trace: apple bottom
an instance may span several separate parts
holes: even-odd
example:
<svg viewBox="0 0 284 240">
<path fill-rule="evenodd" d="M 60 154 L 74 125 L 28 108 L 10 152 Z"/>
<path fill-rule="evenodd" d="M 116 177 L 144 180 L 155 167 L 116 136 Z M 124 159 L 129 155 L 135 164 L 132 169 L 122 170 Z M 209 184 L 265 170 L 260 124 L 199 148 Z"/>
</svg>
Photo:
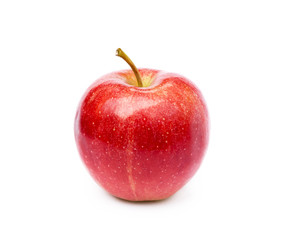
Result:
<svg viewBox="0 0 284 240">
<path fill-rule="evenodd" d="M 80 152 L 82 159 L 90 173 L 97 183 L 112 195 L 125 200 L 134 201 L 150 201 L 166 199 L 172 195 L 185 185 L 195 173 L 199 167 L 201 162 L 202 156 L 200 151 L 193 150 L 194 146 L 187 145 L 179 146 L 179 150 L 170 148 L 155 150 L 150 152 L 134 149 L 129 146 L 124 149 L 119 149 L 114 146 L 105 144 L 99 141 L 91 140 L 87 138 L 82 138 L 78 140 Z M 90 149 L 96 149 L 96 151 L 90 151 Z"/>
</svg>

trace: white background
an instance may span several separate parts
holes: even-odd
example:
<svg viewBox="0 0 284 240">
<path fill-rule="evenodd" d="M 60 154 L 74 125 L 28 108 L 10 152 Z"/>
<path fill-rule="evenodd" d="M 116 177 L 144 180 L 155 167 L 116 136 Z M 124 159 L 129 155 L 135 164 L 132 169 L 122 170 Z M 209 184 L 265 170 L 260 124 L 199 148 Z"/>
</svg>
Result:
<svg viewBox="0 0 284 240">
<path fill-rule="evenodd" d="M 284 239 L 284 106 L 284 1 L 256 1 L 250 0 L 228 1 L 165 1 L 158 0 L 130 1 L 71 1 L 55 0 L 43 1 L 29 0 L 25 1 L 1 0 L 0 5 L 0 227 L 0 239 L 159 239 Z M 201 89 L 207 102 L 211 119 L 211 131 L 209 148 L 201 168 L 192 180 L 181 190 L 168 200 L 152 203 L 130 203 L 113 198 L 98 186 L 88 174 L 79 157 L 73 135 L 73 124 L 77 105 L 86 88 L 98 77 L 112 71 L 128 68 L 127 64 L 114 55 L 117 47 L 121 47 L 139 67 L 147 67 L 179 73 L 189 78 Z"/>
</svg>

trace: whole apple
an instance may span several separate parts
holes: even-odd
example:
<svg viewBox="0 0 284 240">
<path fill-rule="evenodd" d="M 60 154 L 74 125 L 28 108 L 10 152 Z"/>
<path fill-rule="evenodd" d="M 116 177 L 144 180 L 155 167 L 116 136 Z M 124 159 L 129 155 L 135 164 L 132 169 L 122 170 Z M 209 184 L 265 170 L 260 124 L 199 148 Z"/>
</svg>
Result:
<svg viewBox="0 0 284 240">
<path fill-rule="evenodd" d="M 208 143 L 208 114 L 206 105 L 201 93 L 194 84 L 181 75 L 150 69 L 137 69 L 133 63 L 122 50 L 118 48 L 117 55 L 123 58 L 129 64 L 132 69 L 115 72 L 105 75 L 93 83 L 84 94 L 78 108 L 75 119 L 75 137 L 79 152 L 82 159 L 93 178 L 107 191 L 116 197 L 132 201 L 148 201 L 165 199 L 172 195 L 188 182 L 200 166 L 203 157 Z"/>
</svg>

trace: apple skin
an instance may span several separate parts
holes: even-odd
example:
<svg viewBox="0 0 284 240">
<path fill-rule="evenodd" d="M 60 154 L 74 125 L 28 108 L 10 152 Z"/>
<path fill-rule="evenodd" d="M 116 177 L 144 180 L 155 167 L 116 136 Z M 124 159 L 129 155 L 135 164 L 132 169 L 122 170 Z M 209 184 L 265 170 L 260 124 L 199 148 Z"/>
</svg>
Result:
<svg viewBox="0 0 284 240">
<path fill-rule="evenodd" d="M 131 201 L 149 201 L 165 199 L 172 195 L 188 182 L 195 173 L 199 167 L 207 147 L 209 130 L 208 125 L 208 113 L 206 105 L 201 93 L 194 84 L 184 77 L 176 74 L 150 69 L 139 69 L 144 87 L 135 86 L 136 79 L 131 69 L 108 74 L 95 81 L 87 90 L 79 104 L 75 119 L 75 138 L 80 155 L 87 168 L 95 181 L 111 194 L 119 198 Z"/>
</svg>

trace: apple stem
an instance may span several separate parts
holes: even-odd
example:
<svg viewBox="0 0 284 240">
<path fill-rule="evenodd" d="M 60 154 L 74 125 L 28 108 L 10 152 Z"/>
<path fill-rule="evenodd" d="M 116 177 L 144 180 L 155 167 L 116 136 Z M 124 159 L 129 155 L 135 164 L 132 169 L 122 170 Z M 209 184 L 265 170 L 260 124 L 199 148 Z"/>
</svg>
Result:
<svg viewBox="0 0 284 240">
<path fill-rule="evenodd" d="M 138 86 L 139 87 L 143 87 L 142 80 L 138 70 L 132 61 L 122 50 L 123 49 L 118 48 L 116 51 L 116 56 L 118 56 L 122 58 L 128 63 L 135 75 L 137 80 Z"/>
</svg>

